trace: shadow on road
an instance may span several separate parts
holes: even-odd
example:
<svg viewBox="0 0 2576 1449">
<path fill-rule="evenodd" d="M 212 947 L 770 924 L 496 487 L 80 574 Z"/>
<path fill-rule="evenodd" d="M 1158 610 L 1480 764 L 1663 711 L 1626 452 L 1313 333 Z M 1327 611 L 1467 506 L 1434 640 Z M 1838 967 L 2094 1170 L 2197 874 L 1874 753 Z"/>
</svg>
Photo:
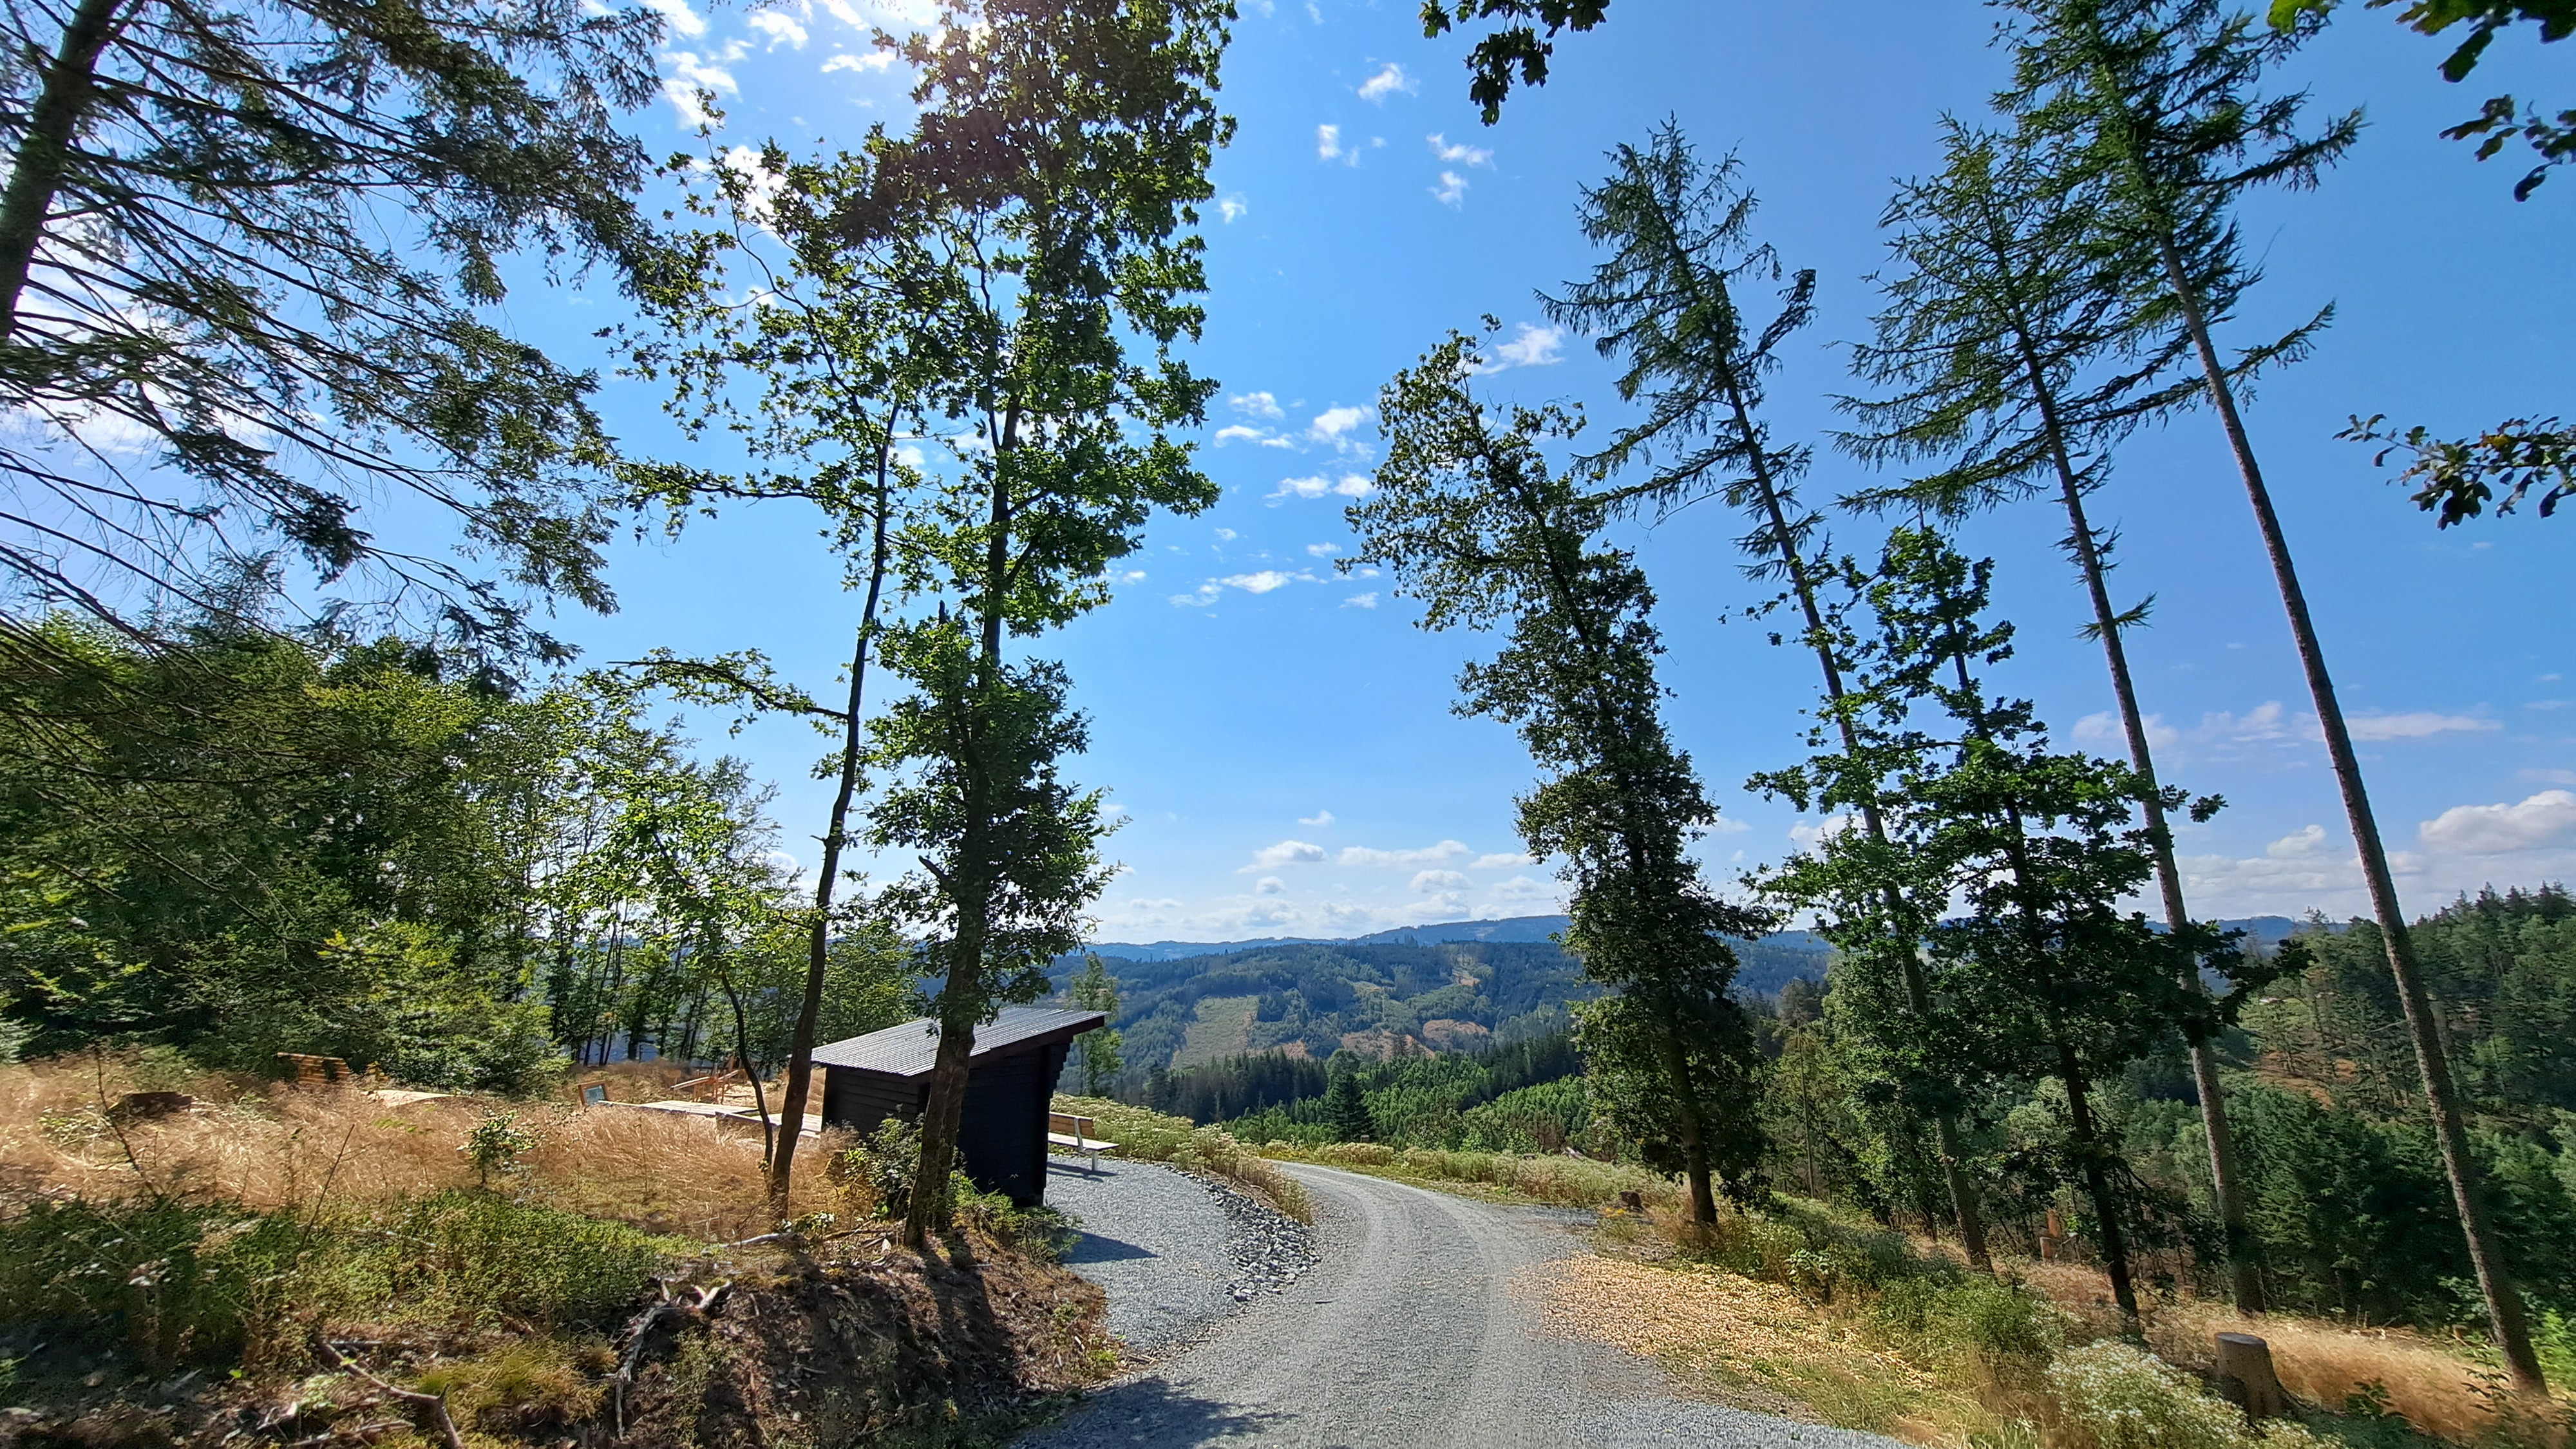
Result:
<svg viewBox="0 0 2576 1449">
<path fill-rule="evenodd" d="M 1077 1241 L 1059 1260 L 1068 1265 L 1151 1258 L 1158 1256 L 1149 1249 L 1082 1230 L 1078 1233 Z"/>
<path fill-rule="evenodd" d="M 1294 1414 L 1228 1407 L 1180 1390 L 1162 1379 L 1150 1377 L 1124 1384 L 1093 1396 L 1063 1422 L 1023 1442 L 1058 1449 L 1078 1449 L 1091 1445 L 1186 1446 L 1257 1437 L 1279 1430 L 1295 1418 Z"/>
</svg>

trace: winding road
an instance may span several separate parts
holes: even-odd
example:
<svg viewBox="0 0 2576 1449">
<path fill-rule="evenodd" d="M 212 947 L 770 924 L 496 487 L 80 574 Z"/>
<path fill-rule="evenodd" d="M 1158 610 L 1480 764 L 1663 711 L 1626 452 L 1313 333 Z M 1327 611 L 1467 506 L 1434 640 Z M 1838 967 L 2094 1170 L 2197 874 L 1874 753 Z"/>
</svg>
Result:
<svg viewBox="0 0 2576 1449">
<path fill-rule="evenodd" d="M 1289 1167 L 1316 1200 L 1320 1263 L 1280 1294 L 1265 1294 L 1198 1345 L 1147 1373 L 1097 1393 L 1059 1422 L 1019 1440 L 1026 1449 L 1169 1448 L 1243 1440 L 1316 1449 L 1442 1446 L 1552 1449 L 1556 1446 L 1799 1446 L 1803 1449 L 1893 1449 L 1894 1441 L 1682 1399 L 1658 1368 L 1613 1349 L 1549 1334 L 1539 1323 L 1539 1307 L 1514 1295 L 1515 1276 L 1582 1248 L 1567 1214 L 1478 1202 L 1358 1174 L 1302 1165 Z"/>
</svg>

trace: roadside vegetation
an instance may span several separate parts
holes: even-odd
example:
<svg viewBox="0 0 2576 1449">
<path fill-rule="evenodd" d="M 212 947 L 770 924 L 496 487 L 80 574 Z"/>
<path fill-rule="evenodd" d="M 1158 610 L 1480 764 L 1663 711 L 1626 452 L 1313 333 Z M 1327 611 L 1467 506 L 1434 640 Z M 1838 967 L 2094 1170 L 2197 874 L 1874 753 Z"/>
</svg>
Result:
<svg viewBox="0 0 2576 1449">
<path fill-rule="evenodd" d="M 987 1443 L 1116 1364 L 1098 1289 L 1053 1264 L 1048 1226 L 969 1194 L 959 1206 L 958 1236 L 929 1258 L 906 1249 L 845 1140 L 816 1144 L 835 1170 L 806 1177 L 784 1233 L 769 1204 L 758 1134 L 640 1110 L 470 1096 L 384 1097 L 351 1085 L 297 1087 L 192 1068 L 165 1052 L 92 1054 L 0 1069 L 0 1174 L 13 1208 L 0 1222 L 0 1368 L 11 1403 L 37 1407 L 11 1426 L 17 1442 L 154 1445 L 231 1443 L 250 1422 L 295 1439 L 343 1437 L 380 1445 L 557 1444 L 567 1437 L 678 1445 L 785 1434 L 838 1442 Z"/>
</svg>

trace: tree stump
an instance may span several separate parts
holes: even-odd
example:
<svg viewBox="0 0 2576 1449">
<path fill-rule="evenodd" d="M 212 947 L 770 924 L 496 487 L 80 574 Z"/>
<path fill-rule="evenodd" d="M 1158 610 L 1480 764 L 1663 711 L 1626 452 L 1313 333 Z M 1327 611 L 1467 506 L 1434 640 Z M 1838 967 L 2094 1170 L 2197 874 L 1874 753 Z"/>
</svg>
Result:
<svg viewBox="0 0 2576 1449">
<path fill-rule="evenodd" d="M 2217 1359 L 2216 1375 L 2221 1396 L 2243 1409 L 2251 1420 L 2282 1416 L 2287 1410 L 2286 1396 L 2275 1371 L 2267 1341 L 2259 1337 L 2241 1333 L 2223 1332 L 2216 1335 Z"/>
</svg>

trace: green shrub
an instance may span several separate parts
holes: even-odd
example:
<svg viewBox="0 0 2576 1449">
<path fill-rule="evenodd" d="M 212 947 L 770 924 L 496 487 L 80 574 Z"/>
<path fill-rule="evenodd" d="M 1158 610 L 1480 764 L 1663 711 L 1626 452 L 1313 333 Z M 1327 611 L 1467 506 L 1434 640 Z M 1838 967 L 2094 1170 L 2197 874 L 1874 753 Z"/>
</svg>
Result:
<svg viewBox="0 0 2576 1449">
<path fill-rule="evenodd" d="M 489 1323 L 507 1318 L 538 1326 L 594 1321 L 612 1315 L 645 1291 L 659 1267 L 689 1244 L 566 1212 L 512 1203 L 481 1193 L 446 1192 L 402 1206 L 386 1225 L 367 1234 L 356 1268 L 381 1281 L 388 1303 L 411 1315 Z"/>
<path fill-rule="evenodd" d="M 2063 1354 L 2048 1368 L 2047 1379 L 2060 1415 L 2098 1449 L 2251 1449 L 2267 1445 L 2280 1449 L 2314 1449 L 2318 1441 L 2296 1425 L 2277 1422 L 2259 1433 L 2238 1409 L 2205 1393 L 2185 1375 L 2138 1349 L 2105 1341 Z"/>
<path fill-rule="evenodd" d="M 1302 1187 L 1222 1127 L 1198 1126 L 1189 1121 L 1107 1099 L 1058 1096 L 1051 1110 L 1093 1118 L 1102 1138 L 1118 1145 L 1121 1156 L 1130 1160 L 1164 1162 L 1180 1168 L 1229 1178 L 1260 1191 L 1293 1217 L 1310 1221 L 1312 1209 Z"/>
<path fill-rule="evenodd" d="M 22 1215 L 0 1224 L 0 1322 L 42 1324 L 49 1336 L 129 1351 L 156 1370 L 180 1364 L 228 1363 L 243 1360 L 290 1310 L 327 1307 L 325 1284 L 307 1281 L 316 1237 L 288 1214 L 259 1214 L 224 1205 L 71 1202 L 33 1202 Z"/>
</svg>

